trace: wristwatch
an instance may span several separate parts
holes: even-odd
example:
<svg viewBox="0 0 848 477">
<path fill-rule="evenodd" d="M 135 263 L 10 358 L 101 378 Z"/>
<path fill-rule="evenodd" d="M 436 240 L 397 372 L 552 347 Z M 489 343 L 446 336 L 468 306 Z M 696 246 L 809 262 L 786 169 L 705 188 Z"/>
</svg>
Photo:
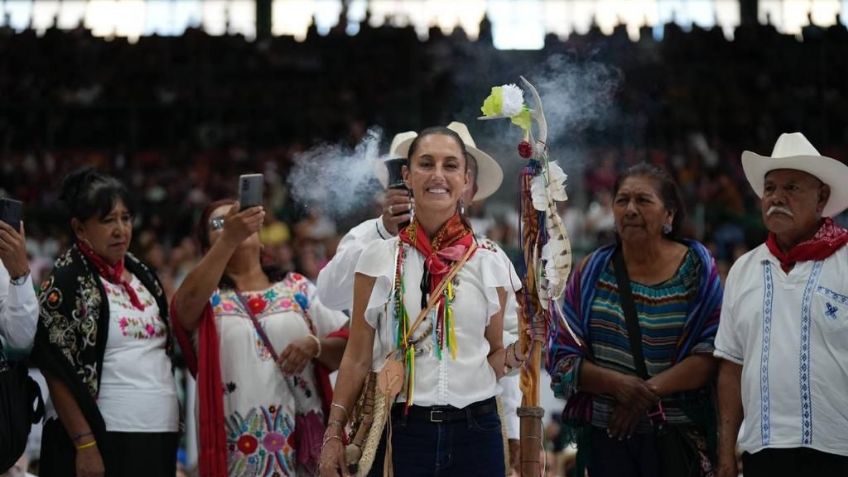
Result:
<svg viewBox="0 0 848 477">
<path fill-rule="evenodd" d="M 10 277 L 10 282 L 11 284 L 16 286 L 20 286 L 26 283 L 26 281 L 30 275 L 30 271 L 28 269 L 27 272 L 20 276 L 16 278 L 14 278 Z"/>
</svg>

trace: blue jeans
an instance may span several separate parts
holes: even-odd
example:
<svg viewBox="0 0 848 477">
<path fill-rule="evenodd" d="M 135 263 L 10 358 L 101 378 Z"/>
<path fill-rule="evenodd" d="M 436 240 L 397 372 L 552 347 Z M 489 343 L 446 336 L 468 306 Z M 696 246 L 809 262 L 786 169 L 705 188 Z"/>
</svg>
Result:
<svg viewBox="0 0 848 477">
<path fill-rule="evenodd" d="M 488 477 L 505 475 L 505 460 L 500 418 L 496 412 L 491 412 L 456 421 L 436 423 L 410 417 L 406 418 L 396 409 L 403 409 L 396 406 L 392 413 L 392 458 L 395 475 L 406 477 L 427 476 L 442 477 L 455 476 L 459 477 L 474 476 Z M 384 433 L 368 477 L 379 477 L 383 475 L 383 466 L 385 451 L 386 432 Z"/>
</svg>

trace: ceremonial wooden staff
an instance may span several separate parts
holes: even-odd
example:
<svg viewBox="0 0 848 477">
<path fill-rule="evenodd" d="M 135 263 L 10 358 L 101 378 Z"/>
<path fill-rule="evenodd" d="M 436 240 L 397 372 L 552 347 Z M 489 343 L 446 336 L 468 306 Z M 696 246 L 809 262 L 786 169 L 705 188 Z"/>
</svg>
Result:
<svg viewBox="0 0 848 477">
<path fill-rule="evenodd" d="M 509 118 L 524 131 L 525 137 L 519 146 L 519 155 L 528 160 L 520 175 L 520 192 L 521 244 L 526 268 L 522 281 L 523 289 L 516 294 L 519 306 L 519 346 L 527 359 L 520 372 L 520 387 L 523 397 L 517 412 L 520 422 L 521 476 L 526 477 L 541 476 L 543 463 L 541 457 L 543 448 L 542 419 L 545 411 L 539 404 L 539 381 L 545 343 L 531 339 L 530 329 L 535 330 L 533 335 L 537 337 L 541 329 L 547 337 L 553 322 L 560 317 L 556 304 L 563 293 L 571 266 L 570 243 L 555 203 L 567 200 L 565 189 L 566 175 L 556 163 L 548 160 L 547 137 L 547 125 L 540 97 L 535 87 L 522 76 L 521 81 L 530 93 L 535 103 L 532 109 L 524 105 L 522 90 L 513 84 L 493 88 L 491 96 L 484 102 L 482 119 Z M 536 123 L 538 136 L 533 135 L 532 121 Z"/>
</svg>

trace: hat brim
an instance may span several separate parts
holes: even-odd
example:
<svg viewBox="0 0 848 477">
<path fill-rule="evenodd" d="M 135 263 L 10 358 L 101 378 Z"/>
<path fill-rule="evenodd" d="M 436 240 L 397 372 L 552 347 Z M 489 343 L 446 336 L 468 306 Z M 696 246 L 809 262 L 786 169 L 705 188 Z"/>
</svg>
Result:
<svg viewBox="0 0 848 477">
<path fill-rule="evenodd" d="M 502 169 L 495 159 L 483 151 L 473 146 L 466 144 L 466 150 L 476 160 L 477 166 L 477 173 L 476 182 L 478 190 L 472 199 L 473 202 L 478 202 L 487 198 L 497 191 L 503 180 L 503 173 Z M 414 137 L 400 143 L 397 148 L 398 153 L 407 156 Z"/>
<path fill-rule="evenodd" d="M 763 195 L 765 175 L 773 170 L 784 169 L 798 170 L 813 175 L 830 187 L 830 197 L 822 212 L 823 216 L 831 217 L 840 213 L 848 207 L 848 181 L 848 166 L 834 159 L 822 156 L 804 155 L 781 157 L 764 156 L 745 150 L 742 155 L 742 163 L 744 172 L 749 183 L 759 198 Z"/>
</svg>

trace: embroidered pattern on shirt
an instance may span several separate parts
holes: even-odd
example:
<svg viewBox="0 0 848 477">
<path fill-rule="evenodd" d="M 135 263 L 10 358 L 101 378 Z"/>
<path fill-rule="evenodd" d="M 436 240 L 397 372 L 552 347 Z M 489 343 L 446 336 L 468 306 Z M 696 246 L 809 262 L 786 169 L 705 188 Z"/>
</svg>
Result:
<svg viewBox="0 0 848 477">
<path fill-rule="evenodd" d="M 76 278 L 77 287 L 75 295 L 65 297 L 52 274 L 42 285 L 42 291 L 39 298 L 41 325 L 47 330 L 49 343 L 61 350 L 66 359 L 75 366 L 77 375 L 87 387 L 92 396 L 96 396 L 99 388 L 99 380 L 95 363 L 87 364 L 84 357 L 89 349 L 96 346 L 96 342 L 102 297 L 93 275 L 87 273 Z M 75 249 L 71 248 L 56 260 L 54 269 L 71 266 L 76 263 L 73 254 Z M 65 300 L 71 301 L 70 314 L 64 311 Z M 83 260 L 80 265 L 87 271 L 87 263 Z"/>
<path fill-rule="evenodd" d="M 228 476 L 237 477 L 283 475 L 296 476 L 294 438 L 294 422 L 291 415 L 278 406 L 252 408 L 244 417 L 238 412 L 233 413 L 226 421 L 228 456 Z"/>
<path fill-rule="evenodd" d="M 497 253 L 498 249 L 500 248 L 495 242 L 488 238 L 483 239 L 478 241 L 478 247 L 482 249 L 488 250 Z"/>
<path fill-rule="evenodd" d="M 812 296 L 817 284 L 822 269 L 823 261 L 816 261 L 806 285 L 802 301 L 802 312 L 801 329 L 800 350 L 799 377 L 801 405 L 802 437 L 802 445 L 812 445 L 812 410 L 810 386 L 810 341 Z"/>
<path fill-rule="evenodd" d="M 832 290 L 822 286 L 818 286 L 816 289 L 816 293 L 826 298 L 824 314 L 826 319 L 833 320 L 838 319 L 841 308 L 840 305 L 848 306 L 848 296 L 843 295 Z"/>
<path fill-rule="evenodd" d="M 258 320 L 270 315 L 288 312 L 305 313 L 309 306 L 308 298 L 309 282 L 304 276 L 296 273 L 291 273 L 283 280 L 276 283 L 264 291 L 242 293 L 247 307 Z M 216 316 L 230 315 L 247 320 L 251 320 L 248 311 L 238 298 L 234 291 L 229 289 L 215 291 L 210 299 L 210 303 Z M 253 331 L 256 352 L 261 361 L 266 361 L 274 359 L 255 329 Z M 306 321 L 314 335 L 314 328 L 311 321 Z"/>
<path fill-rule="evenodd" d="M 843 295 L 823 286 L 818 286 L 816 289 L 817 293 L 842 304 L 848 305 L 848 296 Z"/>
<path fill-rule="evenodd" d="M 112 298 L 116 304 L 123 308 L 129 309 L 133 309 L 134 307 L 130 300 L 129 295 L 123 286 L 114 284 L 102 278 L 101 280 L 108 297 Z M 152 306 L 156 304 L 154 297 L 145 288 L 139 281 L 133 288 L 136 292 L 141 302 L 145 307 Z"/>
<path fill-rule="evenodd" d="M 166 333 L 164 325 L 158 318 L 147 319 L 128 317 L 121 317 L 119 320 L 119 325 L 122 335 L 126 337 L 130 337 L 141 340 L 163 337 Z"/>
<path fill-rule="evenodd" d="M 769 261 L 763 261 L 764 273 L 764 289 L 762 315 L 763 317 L 763 330 L 760 373 L 761 409 L 761 432 L 763 445 L 768 445 L 770 441 L 770 408 L 769 387 L 768 368 L 770 345 L 770 338 L 773 298 L 773 286 L 771 269 Z"/>
<path fill-rule="evenodd" d="M 835 320 L 836 319 L 836 315 L 839 310 L 839 308 L 833 305 L 829 302 L 827 302 L 826 305 L 825 317 L 831 320 Z"/>
</svg>

